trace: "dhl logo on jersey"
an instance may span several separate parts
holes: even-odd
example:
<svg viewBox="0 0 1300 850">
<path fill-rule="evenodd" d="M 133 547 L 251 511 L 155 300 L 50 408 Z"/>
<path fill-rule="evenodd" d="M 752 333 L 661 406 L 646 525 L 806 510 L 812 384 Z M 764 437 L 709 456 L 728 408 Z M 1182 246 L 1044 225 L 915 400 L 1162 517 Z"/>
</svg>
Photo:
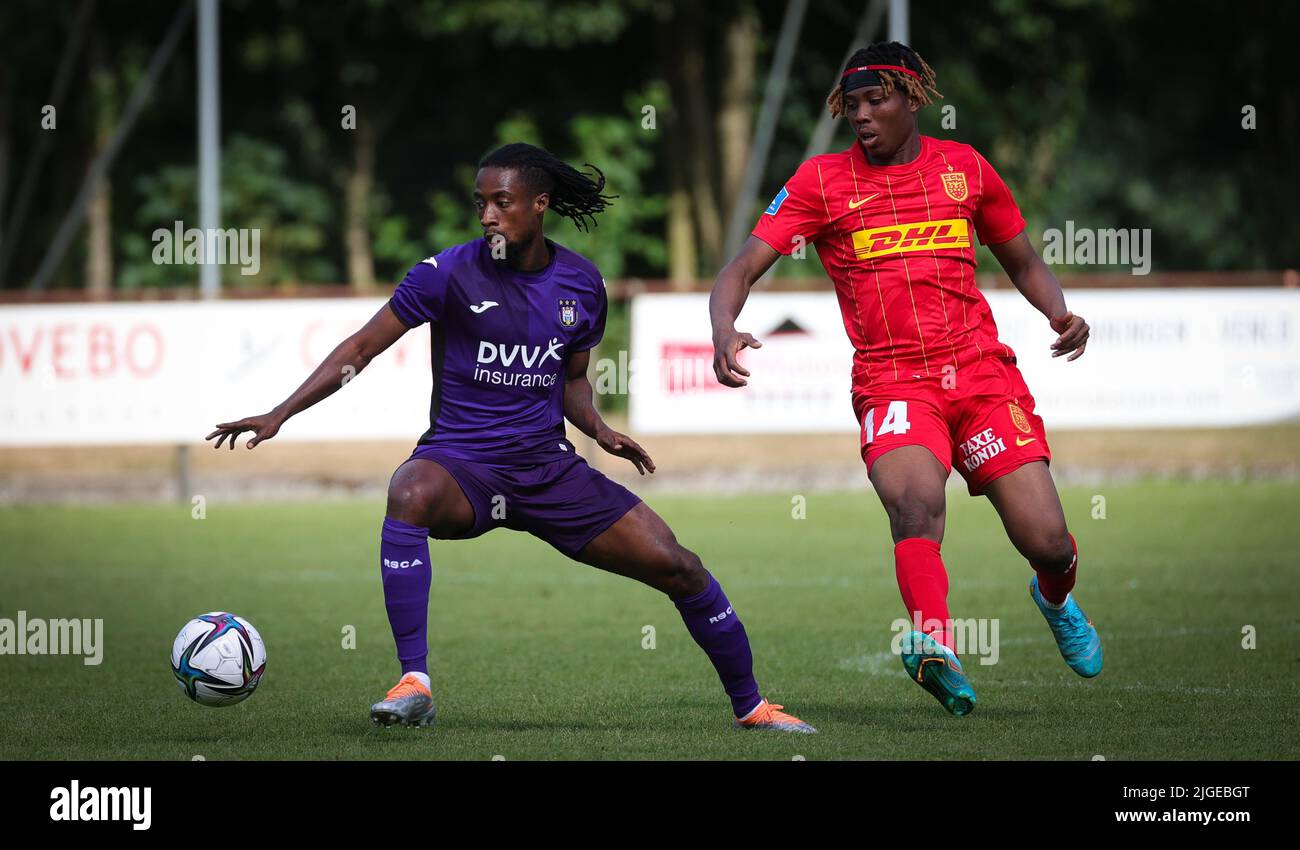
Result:
<svg viewBox="0 0 1300 850">
<path fill-rule="evenodd" d="M 901 252 L 971 247 L 968 220 L 961 218 L 921 222 L 861 230 L 851 233 L 856 259 L 864 260 Z"/>
</svg>

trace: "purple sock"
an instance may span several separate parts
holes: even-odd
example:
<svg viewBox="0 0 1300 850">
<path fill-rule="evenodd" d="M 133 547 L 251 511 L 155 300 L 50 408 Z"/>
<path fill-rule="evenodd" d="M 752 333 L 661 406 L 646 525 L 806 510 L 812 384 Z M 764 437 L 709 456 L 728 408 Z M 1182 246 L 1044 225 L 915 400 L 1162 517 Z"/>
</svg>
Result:
<svg viewBox="0 0 1300 850">
<path fill-rule="evenodd" d="M 741 717 L 753 710 L 761 701 L 758 686 L 752 672 L 752 654 L 744 627 L 715 578 L 710 575 L 708 587 L 704 591 L 689 597 L 673 600 L 694 640 L 709 656 L 732 703 L 734 715 Z"/>
<path fill-rule="evenodd" d="M 385 517 L 381 538 L 381 569 L 386 609 L 403 674 L 410 672 L 427 673 L 427 608 L 432 574 L 428 542 L 429 530 Z"/>
</svg>

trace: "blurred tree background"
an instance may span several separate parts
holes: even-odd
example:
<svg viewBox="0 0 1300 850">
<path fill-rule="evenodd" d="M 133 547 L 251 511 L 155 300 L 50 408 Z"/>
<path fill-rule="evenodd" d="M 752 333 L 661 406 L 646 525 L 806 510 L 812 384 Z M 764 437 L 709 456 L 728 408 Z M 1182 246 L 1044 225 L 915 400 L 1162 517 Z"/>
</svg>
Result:
<svg viewBox="0 0 1300 850">
<path fill-rule="evenodd" d="M 227 265 L 223 282 L 234 287 L 346 282 L 361 290 L 398 280 L 407 266 L 442 247 L 480 235 L 468 195 L 478 159 L 512 139 L 538 143 L 574 163 L 599 165 L 619 199 L 590 236 L 553 222 L 550 235 L 595 259 L 607 278 L 667 278 L 681 288 L 712 277 L 722 262 L 727 221 L 739 190 L 786 3 L 750 0 L 385 0 L 225 0 L 221 4 L 222 226 L 262 229 L 262 263 L 255 277 Z M 1155 270 L 1279 269 L 1297 266 L 1300 219 L 1295 213 L 1300 111 L 1291 45 L 1300 20 L 1296 3 L 1114 0 L 995 0 L 977 4 L 912 1 L 912 42 L 936 70 L 944 99 L 923 113 L 923 132 L 974 144 L 998 167 L 1018 197 L 1034 237 L 1071 219 L 1080 227 L 1152 228 Z M 0 288 L 26 288 L 178 7 L 163 0 L 7 0 L 0 12 Z M 105 180 L 95 186 L 78 235 L 50 287 L 107 291 L 197 284 L 197 267 L 153 264 L 151 233 L 178 220 L 198 227 L 195 41 L 192 22 Z M 764 178 L 744 217 L 752 221 L 801 160 L 866 2 L 816 0 L 807 12 Z M 782 275 L 820 275 L 814 263 L 782 263 Z M 830 150 L 848 147 L 849 134 L 841 122 Z M 58 105 L 54 128 L 44 127 L 46 104 Z M 1253 106 L 1255 129 L 1243 129 L 1243 109 Z"/>
</svg>

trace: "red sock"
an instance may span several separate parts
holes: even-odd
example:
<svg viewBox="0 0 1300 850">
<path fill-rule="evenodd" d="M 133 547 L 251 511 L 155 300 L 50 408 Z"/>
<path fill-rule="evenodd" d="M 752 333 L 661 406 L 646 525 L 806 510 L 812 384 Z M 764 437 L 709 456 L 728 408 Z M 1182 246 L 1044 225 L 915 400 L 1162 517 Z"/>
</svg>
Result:
<svg viewBox="0 0 1300 850">
<path fill-rule="evenodd" d="M 940 553 L 940 544 L 923 538 L 908 538 L 897 543 L 894 550 L 896 562 L 896 577 L 909 617 L 915 622 L 920 621 L 919 630 L 932 636 L 941 643 L 955 651 L 954 635 L 947 628 L 951 618 L 947 606 L 948 578 Z"/>
<path fill-rule="evenodd" d="M 1055 605 L 1062 605 L 1075 584 L 1078 560 L 1077 545 L 1071 533 L 1069 536 L 1073 552 L 1073 557 L 1069 567 L 1065 572 L 1058 572 L 1048 571 L 1031 564 L 1037 574 L 1038 580 L 1039 592 L 1045 600 Z"/>
</svg>

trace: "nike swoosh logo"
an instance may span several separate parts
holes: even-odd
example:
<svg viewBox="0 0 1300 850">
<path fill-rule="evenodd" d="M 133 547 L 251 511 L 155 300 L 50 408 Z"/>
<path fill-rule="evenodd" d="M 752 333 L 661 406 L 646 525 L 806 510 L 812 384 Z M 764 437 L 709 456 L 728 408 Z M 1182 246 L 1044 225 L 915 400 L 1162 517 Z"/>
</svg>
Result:
<svg viewBox="0 0 1300 850">
<path fill-rule="evenodd" d="M 480 314 L 495 306 L 499 306 L 498 302 L 486 300 L 477 305 L 470 305 L 470 310 L 476 314 Z"/>
<path fill-rule="evenodd" d="M 847 202 L 850 209 L 856 209 L 862 205 L 878 196 L 881 193 L 876 193 L 868 197 L 859 199 L 855 201 L 851 199 Z"/>
<path fill-rule="evenodd" d="M 1036 438 L 1031 437 L 1027 438 L 1016 437 L 1016 444 L 1019 448 L 1031 442 L 1035 441 Z"/>
</svg>

